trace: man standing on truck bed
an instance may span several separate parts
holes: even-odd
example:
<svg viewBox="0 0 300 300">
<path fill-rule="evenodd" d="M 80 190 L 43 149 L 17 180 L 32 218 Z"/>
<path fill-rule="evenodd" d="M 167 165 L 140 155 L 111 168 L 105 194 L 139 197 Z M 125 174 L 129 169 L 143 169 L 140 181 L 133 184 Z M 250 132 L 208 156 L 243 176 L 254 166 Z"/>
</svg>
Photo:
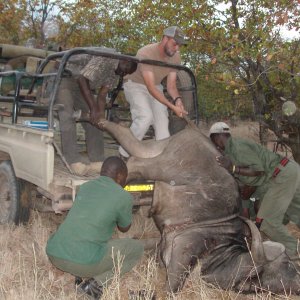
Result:
<svg viewBox="0 0 300 300">
<path fill-rule="evenodd" d="M 102 286 L 112 280 L 114 265 L 118 258 L 118 252 L 124 257 L 120 271 L 120 276 L 132 269 L 142 256 L 143 252 L 143 246 L 140 241 L 126 238 L 116 239 L 111 239 L 116 227 L 122 232 L 128 231 L 131 225 L 132 217 L 132 196 L 122 188 L 125 184 L 128 170 L 126 164 L 118 157 L 114 156 L 106 159 L 103 163 L 101 170 L 100 177 L 85 183 L 81 185 L 73 205 L 65 220 L 59 227 L 56 233 L 51 236 L 47 243 L 46 251 L 51 262 L 58 268 L 75 276 L 79 276 L 75 280 L 79 290 L 90 295 L 95 299 L 100 299 L 102 292 Z M 83 276 L 86 280 L 82 280 Z"/>
<path fill-rule="evenodd" d="M 93 56 L 81 54 L 72 57 L 67 65 L 66 69 L 71 71 L 71 76 L 62 79 L 59 89 L 56 101 L 57 104 L 63 104 L 65 108 L 58 112 L 60 124 L 62 151 L 73 172 L 79 175 L 85 175 L 89 173 L 99 172 L 104 158 L 104 147 L 103 132 L 92 125 L 100 118 L 104 118 L 106 98 L 107 92 L 117 84 L 120 76 L 133 73 L 137 67 L 136 62 L 128 60 L 121 60 L 109 58 L 101 56 Z M 73 118 L 74 109 L 77 110 L 81 109 L 84 113 L 90 111 L 92 124 L 83 121 L 82 125 L 85 131 L 86 144 L 88 159 L 80 154 L 77 143 L 76 124 L 74 117 Z M 98 49 L 108 52 L 116 53 L 115 49 L 103 48 Z M 92 91 L 97 93 L 97 99 L 95 99 Z"/>
<path fill-rule="evenodd" d="M 127 102 L 129 102 L 132 119 L 131 131 L 138 140 L 142 140 L 147 131 L 151 125 L 154 127 L 156 140 L 160 140 L 170 136 L 168 126 L 169 122 L 168 115 L 168 108 L 172 110 L 179 118 L 188 113 L 184 109 L 182 100 L 176 85 L 176 69 L 165 67 L 156 66 L 148 64 L 139 64 L 137 70 L 132 75 L 125 77 L 124 90 Z M 147 45 L 139 49 L 136 56 L 141 59 L 150 59 L 172 64 L 180 64 L 180 56 L 179 49 L 181 45 L 186 44 L 183 32 L 176 26 L 172 26 L 164 29 L 162 40 L 158 43 Z M 171 103 L 164 95 L 161 82 L 167 75 L 167 90 L 172 99 Z M 124 159 L 128 157 L 128 153 L 120 146 L 120 154 Z"/>
</svg>

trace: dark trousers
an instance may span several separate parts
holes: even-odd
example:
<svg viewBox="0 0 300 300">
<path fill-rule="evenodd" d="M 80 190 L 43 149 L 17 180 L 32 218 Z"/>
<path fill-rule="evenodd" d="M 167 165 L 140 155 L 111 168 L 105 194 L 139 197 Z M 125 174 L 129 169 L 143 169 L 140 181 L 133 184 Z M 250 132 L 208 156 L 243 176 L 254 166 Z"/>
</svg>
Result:
<svg viewBox="0 0 300 300">
<path fill-rule="evenodd" d="M 69 164 L 86 161 L 83 156 L 80 155 L 77 143 L 76 123 L 73 117 L 74 111 L 80 109 L 84 112 L 88 112 L 89 108 L 82 96 L 78 83 L 72 78 L 63 78 L 61 82 L 56 101 L 57 104 L 63 104 L 65 108 L 58 112 L 61 135 L 62 151 L 66 159 Z M 103 132 L 87 122 L 82 122 L 82 125 L 85 131 L 86 146 L 88 157 L 91 162 L 104 161 L 104 147 Z"/>
</svg>

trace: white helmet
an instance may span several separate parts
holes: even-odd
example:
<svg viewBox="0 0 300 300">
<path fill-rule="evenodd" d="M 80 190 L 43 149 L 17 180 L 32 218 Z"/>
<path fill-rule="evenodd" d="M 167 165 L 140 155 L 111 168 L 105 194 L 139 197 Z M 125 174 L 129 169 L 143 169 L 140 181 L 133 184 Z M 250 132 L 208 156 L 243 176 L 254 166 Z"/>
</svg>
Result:
<svg viewBox="0 0 300 300">
<path fill-rule="evenodd" d="M 222 133 L 231 133 L 230 130 L 230 128 L 226 123 L 222 122 L 217 122 L 215 123 L 211 126 L 211 127 L 209 131 L 209 136 L 213 135 L 211 134 Z"/>
</svg>

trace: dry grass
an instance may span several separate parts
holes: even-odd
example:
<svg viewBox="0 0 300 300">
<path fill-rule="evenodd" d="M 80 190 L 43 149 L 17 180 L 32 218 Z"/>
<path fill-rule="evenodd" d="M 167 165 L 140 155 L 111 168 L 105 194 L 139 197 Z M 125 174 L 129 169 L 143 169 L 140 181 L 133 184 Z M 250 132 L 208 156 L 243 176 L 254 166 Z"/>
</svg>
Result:
<svg viewBox="0 0 300 300">
<path fill-rule="evenodd" d="M 0 226 L 0 299 L 6 300 L 73 299 L 89 299 L 85 296 L 77 293 L 74 287 L 74 277 L 69 274 L 60 271 L 51 265 L 45 252 L 45 248 L 48 237 L 53 233 L 64 218 L 63 216 L 33 212 L 29 224 L 21 227 L 4 225 Z M 153 252 L 146 252 L 141 262 L 130 272 L 120 279 L 117 272 L 111 285 L 104 290 L 102 300 L 130 299 L 128 295 L 132 291 L 142 290 L 149 291 L 155 291 L 156 299 L 184 300 L 188 299 L 195 300 L 203 300 L 220 299 L 224 300 L 247 299 L 258 300 L 281 299 L 300 299 L 300 297 L 276 296 L 267 293 L 261 294 L 243 295 L 229 291 L 220 290 L 208 285 L 200 278 L 200 266 L 196 267 L 187 280 L 183 290 L 176 295 L 166 294 L 165 283 L 166 276 L 164 268 L 160 268 L 157 263 Z M 154 238 L 159 236 L 152 220 L 147 218 L 147 208 L 141 208 L 134 216 L 133 226 L 127 234 L 116 233 L 116 237 L 123 237 Z M 245 123 L 241 126 L 233 127 L 233 135 L 248 137 L 258 141 L 258 127 L 253 123 Z M 300 231 L 291 225 L 291 229 L 300 238 Z M 116 270 L 122 261 L 121 257 L 116 263 Z M 146 294 L 144 299 L 150 300 L 152 295 Z M 132 299 L 142 299 L 137 297 Z"/>
<path fill-rule="evenodd" d="M 45 253 L 45 246 L 49 236 L 63 220 L 65 216 L 57 216 L 53 214 L 45 214 L 33 212 L 30 222 L 27 226 L 18 226 L 1 225 L 0 230 L 0 261 L 1 265 L 0 276 L 0 299 L 10 300 L 19 299 L 29 300 L 48 299 L 90 299 L 77 293 L 74 287 L 74 277 L 69 274 L 60 271 L 51 265 Z M 102 299 L 106 300 L 125 299 L 143 299 L 128 296 L 131 291 L 143 290 L 148 291 L 155 291 L 156 299 L 182 300 L 189 299 L 193 300 L 222 299 L 226 300 L 241 299 L 299 299 L 299 297 L 277 297 L 266 294 L 242 295 L 229 291 L 219 290 L 206 284 L 200 277 L 200 266 L 196 267 L 189 277 L 182 291 L 176 295 L 167 294 L 165 290 L 165 269 L 158 266 L 154 253 L 146 252 L 141 262 L 130 272 L 120 279 L 117 272 L 111 285 L 105 289 Z M 136 236 L 147 230 L 151 229 L 153 225 L 151 219 L 142 222 L 144 211 L 140 211 L 134 217 L 133 227 L 126 236 Z M 144 299 L 151 300 L 151 293 L 146 293 Z M 122 257 L 115 264 L 117 270 L 122 261 Z M 154 229 L 152 235 L 157 234 Z"/>
</svg>

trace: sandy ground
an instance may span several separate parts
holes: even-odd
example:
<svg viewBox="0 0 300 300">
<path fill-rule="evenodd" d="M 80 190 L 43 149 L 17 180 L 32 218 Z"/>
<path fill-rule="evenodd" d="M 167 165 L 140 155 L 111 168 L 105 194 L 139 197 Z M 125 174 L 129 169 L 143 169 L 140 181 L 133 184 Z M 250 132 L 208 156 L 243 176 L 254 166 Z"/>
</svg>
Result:
<svg viewBox="0 0 300 300">
<path fill-rule="evenodd" d="M 26 300 L 53 299 L 90 299 L 76 292 L 74 285 L 74 277 L 55 268 L 49 261 L 45 253 L 45 247 L 47 239 L 57 228 L 64 219 L 65 215 L 57 215 L 50 213 L 41 213 L 33 212 L 29 224 L 25 226 L 0 226 L 0 299 L 9 300 L 22 299 Z M 269 293 L 244 295 L 230 291 L 219 290 L 203 282 L 200 275 L 200 264 L 195 268 L 188 278 L 181 292 L 176 295 L 167 295 L 165 286 L 166 274 L 165 269 L 159 266 L 153 251 L 146 251 L 141 262 L 131 271 L 120 279 L 117 274 L 111 285 L 104 290 L 103 300 L 136 300 L 140 299 L 153 300 L 149 295 L 144 298 L 135 297 L 129 297 L 130 291 L 144 290 L 149 291 L 155 291 L 156 300 L 170 299 L 181 300 L 189 299 L 196 300 L 224 299 L 229 300 L 238 299 L 242 300 L 251 299 L 286 299 L 299 300 L 300 297 L 287 295 L 283 296 L 275 295 L 271 296 Z M 142 237 L 150 234 L 154 236 L 158 233 L 151 219 L 145 218 L 148 209 L 144 208 L 134 214 L 133 226 L 128 233 L 115 235 L 120 237 L 131 236 L 137 236 Z M 299 238 L 300 232 L 296 226 L 289 225 Z"/>
</svg>

